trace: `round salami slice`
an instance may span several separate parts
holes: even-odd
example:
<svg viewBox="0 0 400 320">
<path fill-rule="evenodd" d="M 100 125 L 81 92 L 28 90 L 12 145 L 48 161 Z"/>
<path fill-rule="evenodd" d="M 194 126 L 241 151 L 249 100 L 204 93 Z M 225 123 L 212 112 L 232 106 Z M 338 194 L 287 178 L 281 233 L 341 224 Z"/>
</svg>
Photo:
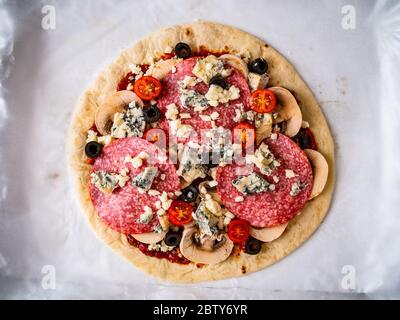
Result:
<svg viewBox="0 0 400 320">
<path fill-rule="evenodd" d="M 306 203 L 310 195 L 313 183 L 313 176 L 311 166 L 304 152 L 288 137 L 282 134 L 277 134 L 277 139 L 269 139 L 263 140 L 280 165 L 275 167 L 268 175 L 262 174 L 257 166 L 246 166 L 233 163 L 224 167 L 219 167 L 217 171 L 217 190 L 224 205 L 230 211 L 237 217 L 245 220 L 254 227 L 271 227 L 285 223 L 297 215 Z M 270 184 L 266 191 L 244 195 L 231 183 L 240 176 L 246 176 L 253 172 L 260 176 Z"/>
<path fill-rule="evenodd" d="M 243 104 L 244 110 L 249 110 L 250 90 L 246 79 L 239 71 L 231 66 L 232 71 L 230 76 L 226 78 L 227 83 L 238 88 L 240 92 L 240 97 L 225 104 L 220 104 L 215 107 L 210 106 L 202 112 L 194 111 L 193 108 L 183 107 L 180 101 L 180 90 L 178 82 L 183 80 L 186 76 L 195 77 L 192 71 L 199 57 L 193 57 L 183 61 L 176 66 L 176 72 L 168 74 L 163 80 L 163 89 L 161 96 L 158 100 L 158 106 L 163 113 L 165 113 L 169 104 L 175 103 L 180 113 L 189 113 L 191 117 L 187 119 L 182 119 L 180 123 L 192 126 L 197 133 L 202 129 L 211 129 L 211 122 L 202 120 L 200 115 L 209 115 L 216 112 L 220 115 L 215 120 L 215 126 L 221 126 L 227 129 L 232 129 L 236 123 L 234 120 L 237 108 L 239 104 Z M 208 89 L 208 85 L 203 82 L 201 82 L 190 88 L 203 95 L 207 93 Z M 160 121 L 160 125 L 163 129 L 168 128 L 168 123 L 164 116 Z"/>
<path fill-rule="evenodd" d="M 93 204 L 97 212 L 104 223 L 112 229 L 122 233 L 129 234 L 149 232 L 159 223 L 157 219 L 155 202 L 159 200 L 157 195 L 151 195 L 147 192 L 140 192 L 138 188 L 132 184 L 133 179 L 146 168 L 151 167 L 157 168 L 157 173 L 151 185 L 152 190 L 171 192 L 178 191 L 180 186 L 178 177 L 174 165 L 168 161 L 163 152 L 157 147 L 144 139 L 131 137 L 133 138 L 127 138 L 119 139 L 104 147 L 102 154 L 96 159 L 92 169 L 92 173 L 103 171 L 109 173 L 120 173 L 125 168 L 129 169 L 130 180 L 126 182 L 123 187 L 118 187 L 109 194 L 103 192 L 96 187 L 93 183 L 89 183 L 90 196 Z M 142 152 L 144 152 L 150 157 L 146 160 L 143 160 L 141 166 L 136 169 L 131 162 L 125 162 L 127 156 L 134 158 Z M 154 214 L 149 223 L 140 223 L 139 218 L 144 212 L 144 206 L 150 207 Z"/>
</svg>

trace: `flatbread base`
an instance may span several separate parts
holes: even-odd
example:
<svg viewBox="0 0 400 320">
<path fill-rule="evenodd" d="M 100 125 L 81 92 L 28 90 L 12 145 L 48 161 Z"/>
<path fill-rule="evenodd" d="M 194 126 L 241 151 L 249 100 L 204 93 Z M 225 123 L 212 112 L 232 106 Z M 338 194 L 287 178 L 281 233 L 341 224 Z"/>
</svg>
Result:
<svg viewBox="0 0 400 320">
<path fill-rule="evenodd" d="M 116 251 L 136 266 L 149 274 L 168 281 L 189 283 L 221 279 L 240 276 L 260 270 L 282 259 L 306 241 L 322 222 L 329 208 L 334 188 L 335 177 L 334 146 L 332 137 L 325 119 L 311 91 L 288 61 L 267 43 L 241 30 L 229 26 L 213 23 L 200 21 L 189 24 L 169 27 L 154 33 L 138 42 L 133 47 L 123 51 L 116 61 L 110 65 L 106 71 L 99 75 L 92 86 L 83 93 L 74 112 L 68 136 L 67 147 L 68 162 L 73 184 L 83 211 L 99 237 Z M 187 42 L 193 50 L 227 51 L 254 59 L 261 56 L 268 61 L 270 79 L 269 86 L 282 86 L 292 91 L 300 105 L 304 120 L 308 121 L 313 131 L 320 151 L 325 157 L 329 165 L 329 176 L 324 191 L 316 198 L 308 202 L 300 214 L 290 222 L 284 233 L 279 239 L 264 245 L 261 252 L 256 255 L 248 255 L 242 252 L 231 255 L 229 259 L 219 264 L 198 267 L 193 263 L 186 265 L 172 263 L 165 259 L 160 259 L 146 256 L 136 248 L 128 244 L 126 236 L 112 230 L 101 221 L 94 208 L 90 199 L 88 185 L 91 166 L 86 163 L 84 148 L 88 130 L 94 122 L 95 112 L 109 94 L 115 92 L 118 83 L 128 71 L 128 64 L 152 63 L 152 59 L 162 55 L 167 47 L 174 47 L 177 42 Z"/>
</svg>

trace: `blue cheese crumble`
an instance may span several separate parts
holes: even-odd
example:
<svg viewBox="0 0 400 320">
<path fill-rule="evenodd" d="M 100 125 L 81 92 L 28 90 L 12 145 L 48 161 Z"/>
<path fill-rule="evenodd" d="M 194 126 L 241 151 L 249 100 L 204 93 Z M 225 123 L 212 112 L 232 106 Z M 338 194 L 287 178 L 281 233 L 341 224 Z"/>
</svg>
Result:
<svg viewBox="0 0 400 320">
<path fill-rule="evenodd" d="M 244 195 L 250 195 L 263 192 L 270 190 L 270 183 L 263 178 L 263 177 L 254 172 L 247 176 L 240 176 L 233 180 L 232 184 L 238 191 Z"/>
<path fill-rule="evenodd" d="M 132 184 L 140 190 L 138 191 L 144 192 L 149 191 L 151 187 L 154 180 L 158 173 L 158 171 L 157 167 L 146 167 L 145 169 L 132 180 Z"/>
<path fill-rule="evenodd" d="M 115 138 L 136 137 L 142 137 L 144 132 L 146 123 L 145 122 L 142 108 L 134 101 L 129 104 L 127 111 L 121 113 L 119 112 L 114 114 L 113 124 L 111 128 L 111 136 Z"/>
<path fill-rule="evenodd" d="M 112 193 L 115 188 L 119 187 L 123 187 L 130 178 L 127 176 L 125 171 L 121 174 L 112 173 L 108 173 L 104 171 L 96 171 L 98 172 L 94 172 L 90 175 L 91 179 L 91 183 L 98 189 L 102 192 L 108 194 Z"/>
</svg>

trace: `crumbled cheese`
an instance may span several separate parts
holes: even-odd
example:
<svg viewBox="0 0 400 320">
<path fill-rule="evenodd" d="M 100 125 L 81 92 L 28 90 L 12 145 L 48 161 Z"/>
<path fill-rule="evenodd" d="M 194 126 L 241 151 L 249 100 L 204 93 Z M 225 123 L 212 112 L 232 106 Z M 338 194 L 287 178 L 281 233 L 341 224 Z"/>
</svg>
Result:
<svg viewBox="0 0 400 320">
<path fill-rule="evenodd" d="M 272 140 L 276 140 L 277 138 L 277 134 L 276 133 L 272 133 L 270 137 Z"/>
<path fill-rule="evenodd" d="M 178 84 L 180 88 L 185 89 L 189 87 L 194 87 L 197 83 L 201 82 L 201 80 L 194 77 L 186 76 L 185 76 L 183 80 L 179 81 Z"/>
<path fill-rule="evenodd" d="M 291 187 L 290 196 L 294 197 L 295 196 L 300 193 L 300 192 L 302 188 L 302 187 L 301 183 L 297 182 L 294 182 Z"/>
<path fill-rule="evenodd" d="M 186 182 L 190 183 L 197 178 L 205 178 L 207 173 L 207 168 L 201 164 L 201 156 L 199 156 L 197 149 L 193 149 L 188 146 L 185 147 L 181 153 L 180 161 L 178 171 L 177 169 L 177 174 L 183 178 Z"/>
<path fill-rule="evenodd" d="M 215 107 L 217 106 L 221 103 L 226 103 L 232 100 L 237 100 L 240 96 L 240 90 L 236 87 L 232 85 L 230 86 L 228 90 L 222 88 L 222 87 L 215 85 L 211 85 L 208 90 L 208 91 L 205 96 L 205 97 L 208 101 L 208 105 Z"/>
<path fill-rule="evenodd" d="M 161 202 L 161 206 L 163 210 L 168 210 L 172 203 L 172 199 L 168 199 L 168 194 L 164 191 L 159 198 Z"/>
<path fill-rule="evenodd" d="M 267 86 L 269 79 L 269 77 L 266 73 L 262 74 L 262 75 L 251 72 L 249 72 L 248 77 L 248 81 L 249 85 L 252 90 L 263 89 Z"/>
<path fill-rule="evenodd" d="M 150 189 L 148 192 L 149 195 L 151 196 L 155 196 L 160 195 L 160 192 L 159 191 L 154 189 Z"/>
<path fill-rule="evenodd" d="M 133 158 L 129 155 L 125 157 L 124 162 L 124 164 L 129 163 L 131 163 L 134 168 L 138 168 L 142 166 L 143 162 L 143 160 L 145 160 L 149 158 L 149 156 L 146 152 L 142 151 L 137 156 Z"/>
<path fill-rule="evenodd" d="M 294 178 L 296 175 L 294 171 L 289 169 L 285 169 L 285 174 L 286 178 Z"/>
<path fill-rule="evenodd" d="M 236 202 L 240 202 L 244 201 L 244 197 L 242 196 L 239 196 L 235 197 L 234 201 Z"/>
<path fill-rule="evenodd" d="M 219 118 L 219 113 L 215 111 L 209 115 L 211 116 L 209 117 L 213 120 L 217 120 L 215 119 Z"/>
<path fill-rule="evenodd" d="M 175 103 L 174 103 L 167 105 L 167 110 L 165 114 L 166 119 L 171 120 L 176 120 L 179 113 L 178 109 Z"/>
<path fill-rule="evenodd" d="M 270 185 L 266 180 L 256 173 L 254 172 L 249 175 L 245 176 L 240 176 L 236 178 L 232 181 L 232 185 L 240 192 L 244 195 L 250 195 L 252 194 L 264 192 L 268 190 Z"/>
<path fill-rule="evenodd" d="M 142 137 L 146 124 L 144 120 L 143 109 L 135 102 L 131 102 L 127 110 L 123 113 L 118 112 L 114 114 L 113 124 L 111 128 L 111 136 L 116 138 L 133 137 Z"/>
<path fill-rule="evenodd" d="M 190 119 L 191 117 L 192 116 L 188 113 L 180 113 L 180 118 L 183 119 Z"/>
<path fill-rule="evenodd" d="M 224 69 L 224 63 L 216 57 L 212 55 L 210 55 L 205 58 L 197 60 L 196 64 L 192 71 L 193 74 L 207 84 L 208 84 L 211 78 L 218 74 L 224 77 L 228 77 L 231 73 L 231 69 Z"/>
<path fill-rule="evenodd" d="M 302 123 L 301 127 L 304 128 L 309 128 L 310 126 L 308 122 L 303 120 Z"/>
<path fill-rule="evenodd" d="M 132 83 L 128 83 L 127 88 L 126 86 L 126 90 L 133 91 L 133 84 Z"/>
<path fill-rule="evenodd" d="M 175 190 L 174 195 L 178 197 L 183 194 L 182 193 L 181 191 L 176 191 Z"/>
<path fill-rule="evenodd" d="M 274 191 L 276 187 L 274 184 L 270 184 L 269 186 L 269 190 Z"/>
<path fill-rule="evenodd" d="M 210 211 L 206 209 L 204 202 L 202 200 L 198 206 L 196 210 L 192 213 L 192 216 L 197 225 L 198 225 L 200 232 L 201 235 L 206 235 L 211 236 L 215 234 L 218 230 L 219 229 L 215 226 L 219 219 L 216 217 L 212 215 Z"/>
<path fill-rule="evenodd" d="M 118 186 L 123 187 L 129 179 L 129 177 L 118 174 L 112 173 L 108 173 L 104 171 L 96 171 L 98 172 L 94 172 L 90 175 L 91 179 L 91 183 L 102 192 L 105 193 L 112 193 L 114 189 Z"/>
<path fill-rule="evenodd" d="M 161 201 L 156 201 L 155 203 L 156 209 L 160 209 L 161 207 Z"/>
<path fill-rule="evenodd" d="M 165 210 L 161 209 L 160 208 L 157 212 L 157 214 L 161 227 L 163 231 L 168 231 L 170 225 L 168 217 L 165 213 L 166 213 Z"/>
<path fill-rule="evenodd" d="M 153 216 L 153 212 L 151 208 L 147 206 L 144 206 L 144 213 L 139 216 L 138 222 L 142 224 L 147 224 L 152 220 Z"/>
<path fill-rule="evenodd" d="M 132 73 L 136 75 L 141 74 L 139 73 L 143 73 L 142 72 L 140 65 L 134 64 L 129 64 L 129 68 Z"/>
<path fill-rule="evenodd" d="M 139 189 L 146 191 L 149 191 L 154 180 L 158 173 L 158 168 L 156 167 L 147 167 L 132 180 L 132 184 Z"/>
<path fill-rule="evenodd" d="M 102 144 L 105 145 L 109 144 L 113 139 L 114 138 L 110 136 L 112 135 L 103 135 L 105 136 L 100 136 L 97 138 L 97 142 Z"/>
<path fill-rule="evenodd" d="M 246 161 L 249 159 L 259 168 L 262 174 L 270 175 L 272 170 L 279 166 L 281 166 L 280 165 L 279 161 L 275 160 L 274 156 L 270 151 L 268 147 L 265 143 L 262 143 L 259 147 L 255 152 L 254 155 L 250 155 L 246 157 Z"/>
<path fill-rule="evenodd" d="M 278 183 L 280 179 L 279 178 L 278 176 L 273 176 L 273 181 L 276 183 Z"/>
<path fill-rule="evenodd" d="M 97 142 L 97 134 L 96 132 L 92 130 L 88 130 L 87 135 L 86 143 L 93 141 Z"/>
<path fill-rule="evenodd" d="M 194 131 L 194 129 L 191 125 L 183 124 L 182 125 L 180 121 L 176 123 L 176 129 L 175 133 L 177 137 L 177 138 L 184 139 L 188 138 Z"/>
<path fill-rule="evenodd" d="M 171 69 L 171 73 L 176 73 L 177 70 L 175 66 L 174 65 Z"/>
<path fill-rule="evenodd" d="M 208 115 L 200 115 L 198 116 L 202 119 L 201 120 L 208 122 L 206 121 L 211 121 L 211 117 Z"/>
<path fill-rule="evenodd" d="M 147 249 L 150 251 L 154 251 L 167 252 L 172 250 L 175 248 L 172 246 L 167 246 L 163 240 L 162 242 L 158 243 L 149 244 Z"/>
<path fill-rule="evenodd" d="M 161 174 L 160 177 L 161 180 L 164 181 L 166 177 L 166 175 L 165 174 Z"/>
<path fill-rule="evenodd" d="M 192 107 L 197 112 L 206 110 L 208 107 L 208 101 L 206 97 L 199 93 L 193 90 L 181 89 L 180 90 L 180 102 L 182 107 L 186 107 L 187 108 Z"/>
</svg>

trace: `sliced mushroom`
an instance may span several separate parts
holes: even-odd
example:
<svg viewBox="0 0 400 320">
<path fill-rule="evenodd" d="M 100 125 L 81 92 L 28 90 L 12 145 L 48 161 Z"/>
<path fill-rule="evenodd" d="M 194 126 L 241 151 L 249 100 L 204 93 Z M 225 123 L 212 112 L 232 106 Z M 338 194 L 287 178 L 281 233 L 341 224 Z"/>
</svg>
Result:
<svg viewBox="0 0 400 320">
<path fill-rule="evenodd" d="M 295 98 L 290 91 L 282 87 L 270 87 L 272 88 L 267 88 L 275 94 L 277 99 L 277 103 L 276 112 L 278 113 L 278 117 L 274 121 L 275 125 L 277 123 L 285 122 L 285 130 L 284 132 L 287 136 L 292 137 L 296 135 L 300 129 L 302 124 L 302 114 L 298 104 Z"/>
<path fill-rule="evenodd" d="M 237 69 L 241 72 L 246 79 L 247 79 L 249 71 L 248 72 L 248 68 L 246 64 L 241 58 L 231 54 L 224 54 L 222 55 L 218 58 L 224 61 L 224 62 Z"/>
<path fill-rule="evenodd" d="M 258 228 L 250 227 L 250 235 L 255 238 L 261 241 L 266 242 L 270 242 L 280 237 L 286 228 L 288 224 L 289 223 L 287 223 L 273 227 L 265 228 Z"/>
<path fill-rule="evenodd" d="M 103 135 L 109 134 L 112 126 L 115 113 L 125 111 L 127 107 L 132 101 L 136 101 L 143 108 L 143 102 L 136 94 L 131 91 L 126 90 L 122 90 L 114 93 L 108 97 L 104 103 L 100 106 L 96 113 L 95 118 L 95 122 L 97 130 Z"/>
<path fill-rule="evenodd" d="M 222 235 L 222 239 L 217 243 L 211 240 L 206 240 L 203 245 L 197 244 L 194 238 L 194 233 L 196 232 L 196 228 L 190 227 L 192 228 L 186 228 L 183 232 L 182 239 L 180 245 L 180 250 L 183 256 L 189 260 L 197 263 L 208 264 L 215 264 L 223 261 L 227 259 L 230 255 L 233 249 L 234 245 L 232 241 L 228 238 L 226 234 Z"/>
<path fill-rule="evenodd" d="M 212 199 L 218 202 L 218 203 L 222 203 L 222 202 L 216 190 L 216 187 L 210 187 L 209 184 L 210 181 L 204 181 L 199 184 L 199 191 L 202 198 L 205 198 L 205 195 L 208 194 L 212 197 Z"/>
<path fill-rule="evenodd" d="M 309 199 L 312 199 L 319 195 L 323 190 L 326 184 L 328 176 L 329 169 L 328 164 L 326 160 L 323 155 L 319 152 L 311 149 L 306 149 L 304 150 L 310 162 L 313 169 L 314 180 L 312 190 Z"/>
<path fill-rule="evenodd" d="M 131 236 L 135 238 L 137 240 L 143 243 L 148 244 L 152 244 L 157 243 L 163 240 L 167 232 L 165 231 L 159 233 L 153 232 L 144 233 L 138 234 L 132 234 Z"/>
<path fill-rule="evenodd" d="M 160 60 L 157 62 L 155 64 L 147 73 L 146 71 L 146 75 L 150 75 L 158 79 L 158 80 L 162 80 L 168 73 L 172 71 L 172 70 L 178 63 L 182 61 L 182 59 L 168 59 L 166 60 Z"/>
<path fill-rule="evenodd" d="M 256 116 L 261 118 L 257 119 L 256 120 L 256 144 L 259 145 L 262 141 L 270 136 L 272 132 L 272 125 L 273 121 L 272 116 L 271 114 L 257 114 Z"/>
</svg>

